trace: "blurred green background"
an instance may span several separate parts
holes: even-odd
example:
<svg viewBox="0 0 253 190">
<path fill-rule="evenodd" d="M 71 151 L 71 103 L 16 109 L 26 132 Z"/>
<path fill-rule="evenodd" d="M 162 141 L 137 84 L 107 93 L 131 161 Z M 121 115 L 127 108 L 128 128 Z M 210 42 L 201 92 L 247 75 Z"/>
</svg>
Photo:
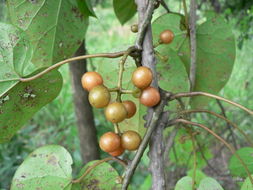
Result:
<svg viewBox="0 0 253 190">
<path fill-rule="evenodd" d="M 72 154 L 74 161 L 74 174 L 76 174 L 82 166 L 79 143 L 78 134 L 72 100 L 72 91 L 68 67 L 68 65 L 64 65 L 60 69 L 64 79 L 64 83 L 63 88 L 59 96 L 51 103 L 46 106 L 36 114 L 30 122 L 20 130 L 10 143 L 0 144 L 0 188 L 9 189 L 11 181 L 15 171 L 27 155 L 35 149 L 46 144 L 59 144 L 63 146 Z M 252 37 L 253 31 L 253 4 L 241 5 L 244 1 L 235 1 L 220 1 L 223 6 L 222 14 L 224 14 L 230 24 L 234 27 L 234 31 L 237 41 L 237 52 L 236 61 L 231 78 L 224 89 L 220 93 L 220 95 L 239 103 L 253 110 L 253 41 Z M 136 34 L 131 33 L 130 26 L 138 21 L 136 16 L 123 26 L 118 21 L 113 11 L 111 1 L 104 1 L 95 6 L 95 11 L 98 18 L 91 18 L 89 28 L 86 37 L 86 47 L 89 54 L 96 53 L 117 51 L 118 47 L 122 48 L 134 42 Z M 224 104 L 227 116 L 249 135 L 253 139 L 253 133 L 252 127 L 253 118 L 242 111 L 230 105 Z M 143 184 L 142 183 L 148 175 L 148 158 L 146 153 L 142 160 L 141 169 L 138 169 L 133 181 L 132 189 L 148 189 L 150 182 L 149 176 Z M 105 119 L 100 110 L 94 110 L 95 117 L 95 121 L 99 136 L 113 127 Z M 219 129 L 226 125 L 225 123 L 206 115 L 196 115 L 193 119 L 197 121 Z M 4 0 L 0 0 L 0 20 L 7 22 L 8 18 Z M 169 9 L 182 12 L 179 1 L 175 1 L 168 1 Z M 174 172 L 176 167 L 183 167 L 187 172 L 187 164 L 183 162 L 183 165 L 171 164 L 168 165 L 168 171 Z M 207 109 L 220 113 L 220 109 L 214 100 L 209 105 Z M 205 10 L 213 9 L 211 3 L 204 3 L 200 8 L 199 15 Z M 238 147 L 245 145 L 243 137 L 235 132 Z M 155 13 L 154 18 L 163 13 L 166 13 L 164 9 L 160 7 Z M 96 63 L 100 61 L 99 59 L 93 59 L 90 63 Z M 229 131 L 225 131 L 224 137 L 229 136 Z M 206 138 L 205 141 L 212 142 L 211 138 Z M 105 157 L 105 154 L 101 152 L 101 157 Z M 183 155 L 181 151 L 177 156 Z M 240 4 L 241 7 L 235 6 Z M 187 155 L 187 150 L 184 151 Z"/>
</svg>

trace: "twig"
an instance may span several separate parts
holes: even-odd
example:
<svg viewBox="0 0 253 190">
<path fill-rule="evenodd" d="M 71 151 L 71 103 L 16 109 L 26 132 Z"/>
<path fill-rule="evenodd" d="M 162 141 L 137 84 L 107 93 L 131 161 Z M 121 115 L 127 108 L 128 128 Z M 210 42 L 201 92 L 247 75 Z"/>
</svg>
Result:
<svg viewBox="0 0 253 190">
<path fill-rule="evenodd" d="M 167 12 L 168 13 L 170 13 L 171 12 L 166 3 L 164 0 L 159 0 L 160 2 L 160 3 Z"/>
<path fill-rule="evenodd" d="M 234 133 L 232 129 L 231 130 L 230 122 L 227 122 L 227 128 L 230 132 L 230 134 L 232 138 L 233 143 L 236 149 L 237 149 L 237 145 Z M 222 114 L 224 117 L 224 118 L 228 118 L 226 116 L 225 110 L 222 104 L 219 100 L 216 100 L 221 110 Z"/>
<path fill-rule="evenodd" d="M 80 183 L 84 177 L 88 175 L 94 168 L 103 163 L 108 161 L 113 160 L 117 162 L 123 166 L 125 167 L 128 165 L 125 163 L 126 162 L 118 158 L 114 157 L 107 157 L 107 158 L 100 160 L 96 162 L 89 167 L 88 168 L 80 177 L 74 180 L 72 180 L 72 183 Z"/>
<path fill-rule="evenodd" d="M 142 50 L 142 46 L 144 38 L 146 34 L 146 30 L 150 24 L 151 22 L 152 17 L 154 9 L 154 0 L 149 0 L 147 8 L 143 10 L 138 10 L 138 12 L 142 12 L 145 11 L 145 13 L 144 15 L 140 15 L 139 13 L 139 18 L 140 24 L 139 22 L 138 32 L 136 40 L 135 45 L 137 49 Z M 136 3 L 138 6 L 140 0 L 136 0 Z M 138 7 L 138 9 L 143 9 L 143 7 L 139 6 Z M 141 2 L 144 3 L 146 2 Z"/>
<path fill-rule="evenodd" d="M 54 69 L 55 69 L 64 64 L 75 61 L 90 58 L 102 57 L 109 58 L 116 58 L 122 56 L 127 51 L 120 51 L 122 52 L 110 53 L 104 53 L 88 55 L 79 56 L 67 59 L 59 62 L 51 66 L 39 73 L 31 77 L 25 78 L 20 78 L 19 81 L 24 82 L 28 82 L 36 79 L 49 72 Z"/>
<path fill-rule="evenodd" d="M 233 127 L 239 131 L 245 138 L 248 143 L 253 147 L 253 142 L 247 134 L 242 130 L 234 123 L 223 116 L 211 111 L 202 109 L 198 109 L 194 110 L 185 110 L 178 113 L 182 114 L 181 113 L 183 114 L 188 113 L 208 113 L 217 117 L 221 119 L 222 119 L 228 123 Z"/>
<path fill-rule="evenodd" d="M 196 149 L 195 142 L 195 138 L 192 132 L 192 130 L 190 134 L 191 136 L 193 151 L 193 170 L 192 185 L 192 190 L 195 190 L 196 178 L 197 161 Z"/>
<path fill-rule="evenodd" d="M 150 122 L 150 126 L 148 128 L 140 145 L 132 161 L 127 168 L 125 172 L 122 188 L 122 190 L 127 190 L 127 188 L 130 182 L 131 177 L 132 177 L 137 166 L 147 146 L 151 136 L 156 127 L 157 127 L 158 121 L 166 103 L 166 98 L 165 98 L 162 96 L 160 104 L 156 107 L 154 111 Z"/>
<path fill-rule="evenodd" d="M 191 91 L 193 91 L 195 86 L 196 72 L 196 64 L 197 59 L 196 58 L 197 54 L 196 49 L 196 20 L 197 20 L 196 16 L 196 12 L 197 6 L 195 0 L 191 0 L 190 7 L 190 21 L 189 25 L 190 35 L 190 46 L 191 50 L 190 67 L 190 76 L 189 76 L 191 84 Z"/>
<path fill-rule="evenodd" d="M 152 134 L 149 145 L 150 169 L 152 177 L 152 189 L 159 190 L 165 190 L 166 188 L 164 166 L 164 154 L 163 135 L 163 131 L 168 121 L 169 116 L 169 112 L 163 112 L 159 121 L 159 124 Z"/>
<path fill-rule="evenodd" d="M 131 47 L 126 50 L 119 63 L 119 69 L 118 82 L 117 89 L 118 87 L 117 96 L 117 101 L 121 102 L 121 98 L 122 84 L 123 75 L 124 69 L 124 65 L 126 61 L 128 56 L 129 56 L 129 54 L 135 50 L 136 50 L 135 47 Z"/>
<path fill-rule="evenodd" d="M 167 140 L 167 142 L 165 146 L 164 157 L 165 160 L 168 161 L 170 151 L 173 145 L 175 137 L 176 137 L 178 131 L 178 127 L 176 126 L 173 130 L 169 136 Z"/>
<path fill-rule="evenodd" d="M 231 152 L 231 153 L 235 155 L 240 162 L 244 168 L 252 184 L 253 184 L 253 179 L 249 170 L 246 164 L 245 163 L 238 154 L 237 154 L 235 149 L 230 144 L 217 134 L 213 131 L 204 125 L 202 124 L 197 123 L 182 119 L 176 119 L 172 121 L 171 120 L 170 124 L 183 123 L 189 125 L 191 125 L 199 127 L 205 130 L 212 135 L 217 139 L 223 143 Z"/>
<path fill-rule="evenodd" d="M 224 98 L 219 96 L 204 92 L 184 92 L 182 93 L 178 93 L 170 96 L 169 102 L 170 101 L 171 101 L 178 98 L 182 97 L 186 97 L 201 96 L 205 96 L 220 100 L 221 100 L 228 103 L 240 108 L 245 111 L 251 115 L 253 115 L 253 111 L 239 104 Z"/>
</svg>

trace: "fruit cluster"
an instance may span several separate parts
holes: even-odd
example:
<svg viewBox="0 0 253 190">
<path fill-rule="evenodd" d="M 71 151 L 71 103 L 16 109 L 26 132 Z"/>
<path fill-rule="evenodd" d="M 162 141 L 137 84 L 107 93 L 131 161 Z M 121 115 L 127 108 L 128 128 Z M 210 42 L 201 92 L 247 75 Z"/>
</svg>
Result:
<svg viewBox="0 0 253 190">
<path fill-rule="evenodd" d="M 105 113 L 106 119 L 116 125 L 126 119 L 130 118 L 134 116 L 136 112 L 136 107 L 135 103 L 129 100 L 123 101 L 119 101 L 111 102 L 111 97 L 110 90 L 103 83 L 103 79 L 99 73 L 95 72 L 86 72 L 82 77 L 81 81 L 83 88 L 89 91 L 89 101 L 92 106 L 96 108 L 105 108 Z M 113 156 L 118 156 L 122 154 L 126 150 L 132 151 L 138 149 L 141 142 L 141 137 L 137 132 L 133 131 L 125 131 L 122 135 L 118 130 L 117 133 L 112 132 L 108 132 L 103 135 L 100 139 L 100 148 L 104 151 L 108 153 Z M 150 85 L 152 83 L 153 77 L 152 71 L 147 67 L 141 66 L 134 71 L 132 75 L 132 82 L 138 89 L 139 94 L 132 90 L 134 96 L 139 98 L 141 104 L 150 107 L 157 105 L 160 101 L 160 95 L 158 90 Z"/>
</svg>

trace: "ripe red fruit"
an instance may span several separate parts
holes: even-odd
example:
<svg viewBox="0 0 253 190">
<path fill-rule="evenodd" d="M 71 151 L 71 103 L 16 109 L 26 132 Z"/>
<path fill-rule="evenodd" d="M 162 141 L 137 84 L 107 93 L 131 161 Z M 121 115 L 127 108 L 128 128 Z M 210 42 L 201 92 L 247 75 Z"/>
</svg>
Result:
<svg viewBox="0 0 253 190">
<path fill-rule="evenodd" d="M 139 146 L 141 142 L 141 138 L 139 134 L 137 132 L 133 131 L 126 131 L 126 133 L 125 131 L 121 137 L 121 145 L 124 149 L 132 151 L 138 149 Z"/>
<path fill-rule="evenodd" d="M 120 148 L 121 143 L 121 139 L 119 135 L 113 132 L 108 132 L 104 134 L 103 134 L 100 139 L 99 144 L 100 147 L 103 151 L 108 152 L 113 152 Z"/>
<path fill-rule="evenodd" d="M 123 154 L 125 150 L 124 147 L 123 149 L 121 145 L 118 149 L 112 152 L 109 152 L 110 155 L 115 157 L 119 156 Z"/>
<path fill-rule="evenodd" d="M 89 91 L 94 87 L 100 85 L 104 84 L 103 83 L 103 80 L 100 74 L 96 72 L 87 72 L 82 76 L 81 81 L 83 88 L 87 90 L 88 91 Z"/>
<path fill-rule="evenodd" d="M 125 107 L 127 111 L 127 115 L 126 118 L 130 118 L 133 117 L 136 112 L 136 107 L 135 103 L 129 100 L 125 101 L 122 102 L 122 103 Z"/>
<path fill-rule="evenodd" d="M 119 102 L 115 102 L 110 104 L 106 107 L 105 111 L 105 115 L 108 121 L 111 121 L 113 123 L 118 123 L 124 120 L 127 116 L 127 111 L 125 107 L 122 103 Z"/>
<path fill-rule="evenodd" d="M 164 31 L 160 33 L 160 41 L 165 44 L 168 44 L 172 42 L 174 38 L 174 33 L 170 30 L 164 30 Z"/>
<path fill-rule="evenodd" d="M 156 105 L 160 102 L 160 94 L 158 90 L 156 88 L 152 87 L 149 87 L 143 90 L 139 99 L 141 104 L 142 104 L 148 107 L 152 107 Z"/>
<path fill-rule="evenodd" d="M 147 87 L 151 84 L 153 77 L 152 71 L 147 67 L 143 66 L 140 67 L 139 67 L 133 72 L 132 77 L 132 81 L 135 86 L 141 89 L 143 89 Z"/>
</svg>

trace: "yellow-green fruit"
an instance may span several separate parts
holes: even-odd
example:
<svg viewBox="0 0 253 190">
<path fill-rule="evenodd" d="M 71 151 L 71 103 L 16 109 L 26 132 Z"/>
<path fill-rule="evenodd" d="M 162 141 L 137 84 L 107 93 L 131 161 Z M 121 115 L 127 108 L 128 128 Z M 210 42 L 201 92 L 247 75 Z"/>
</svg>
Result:
<svg viewBox="0 0 253 190">
<path fill-rule="evenodd" d="M 105 115 L 108 121 L 111 121 L 113 123 L 118 123 L 124 120 L 127 116 L 127 111 L 125 107 L 122 103 L 116 102 L 109 104 L 105 110 Z"/>
<path fill-rule="evenodd" d="M 137 150 L 141 142 L 141 138 L 139 134 L 137 132 L 133 131 L 126 131 L 126 133 L 125 131 L 121 137 L 121 146 L 125 149 L 131 151 Z"/>
<path fill-rule="evenodd" d="M 101 108 L 105 107 L 109 104 L 110 100 L 110 93 L 106 87 L 102 85 L 98 85 L 100 86 L 95 86 L 89 93 L 89 101 L 92 106 L 97 108 Z"/>
</svg>

